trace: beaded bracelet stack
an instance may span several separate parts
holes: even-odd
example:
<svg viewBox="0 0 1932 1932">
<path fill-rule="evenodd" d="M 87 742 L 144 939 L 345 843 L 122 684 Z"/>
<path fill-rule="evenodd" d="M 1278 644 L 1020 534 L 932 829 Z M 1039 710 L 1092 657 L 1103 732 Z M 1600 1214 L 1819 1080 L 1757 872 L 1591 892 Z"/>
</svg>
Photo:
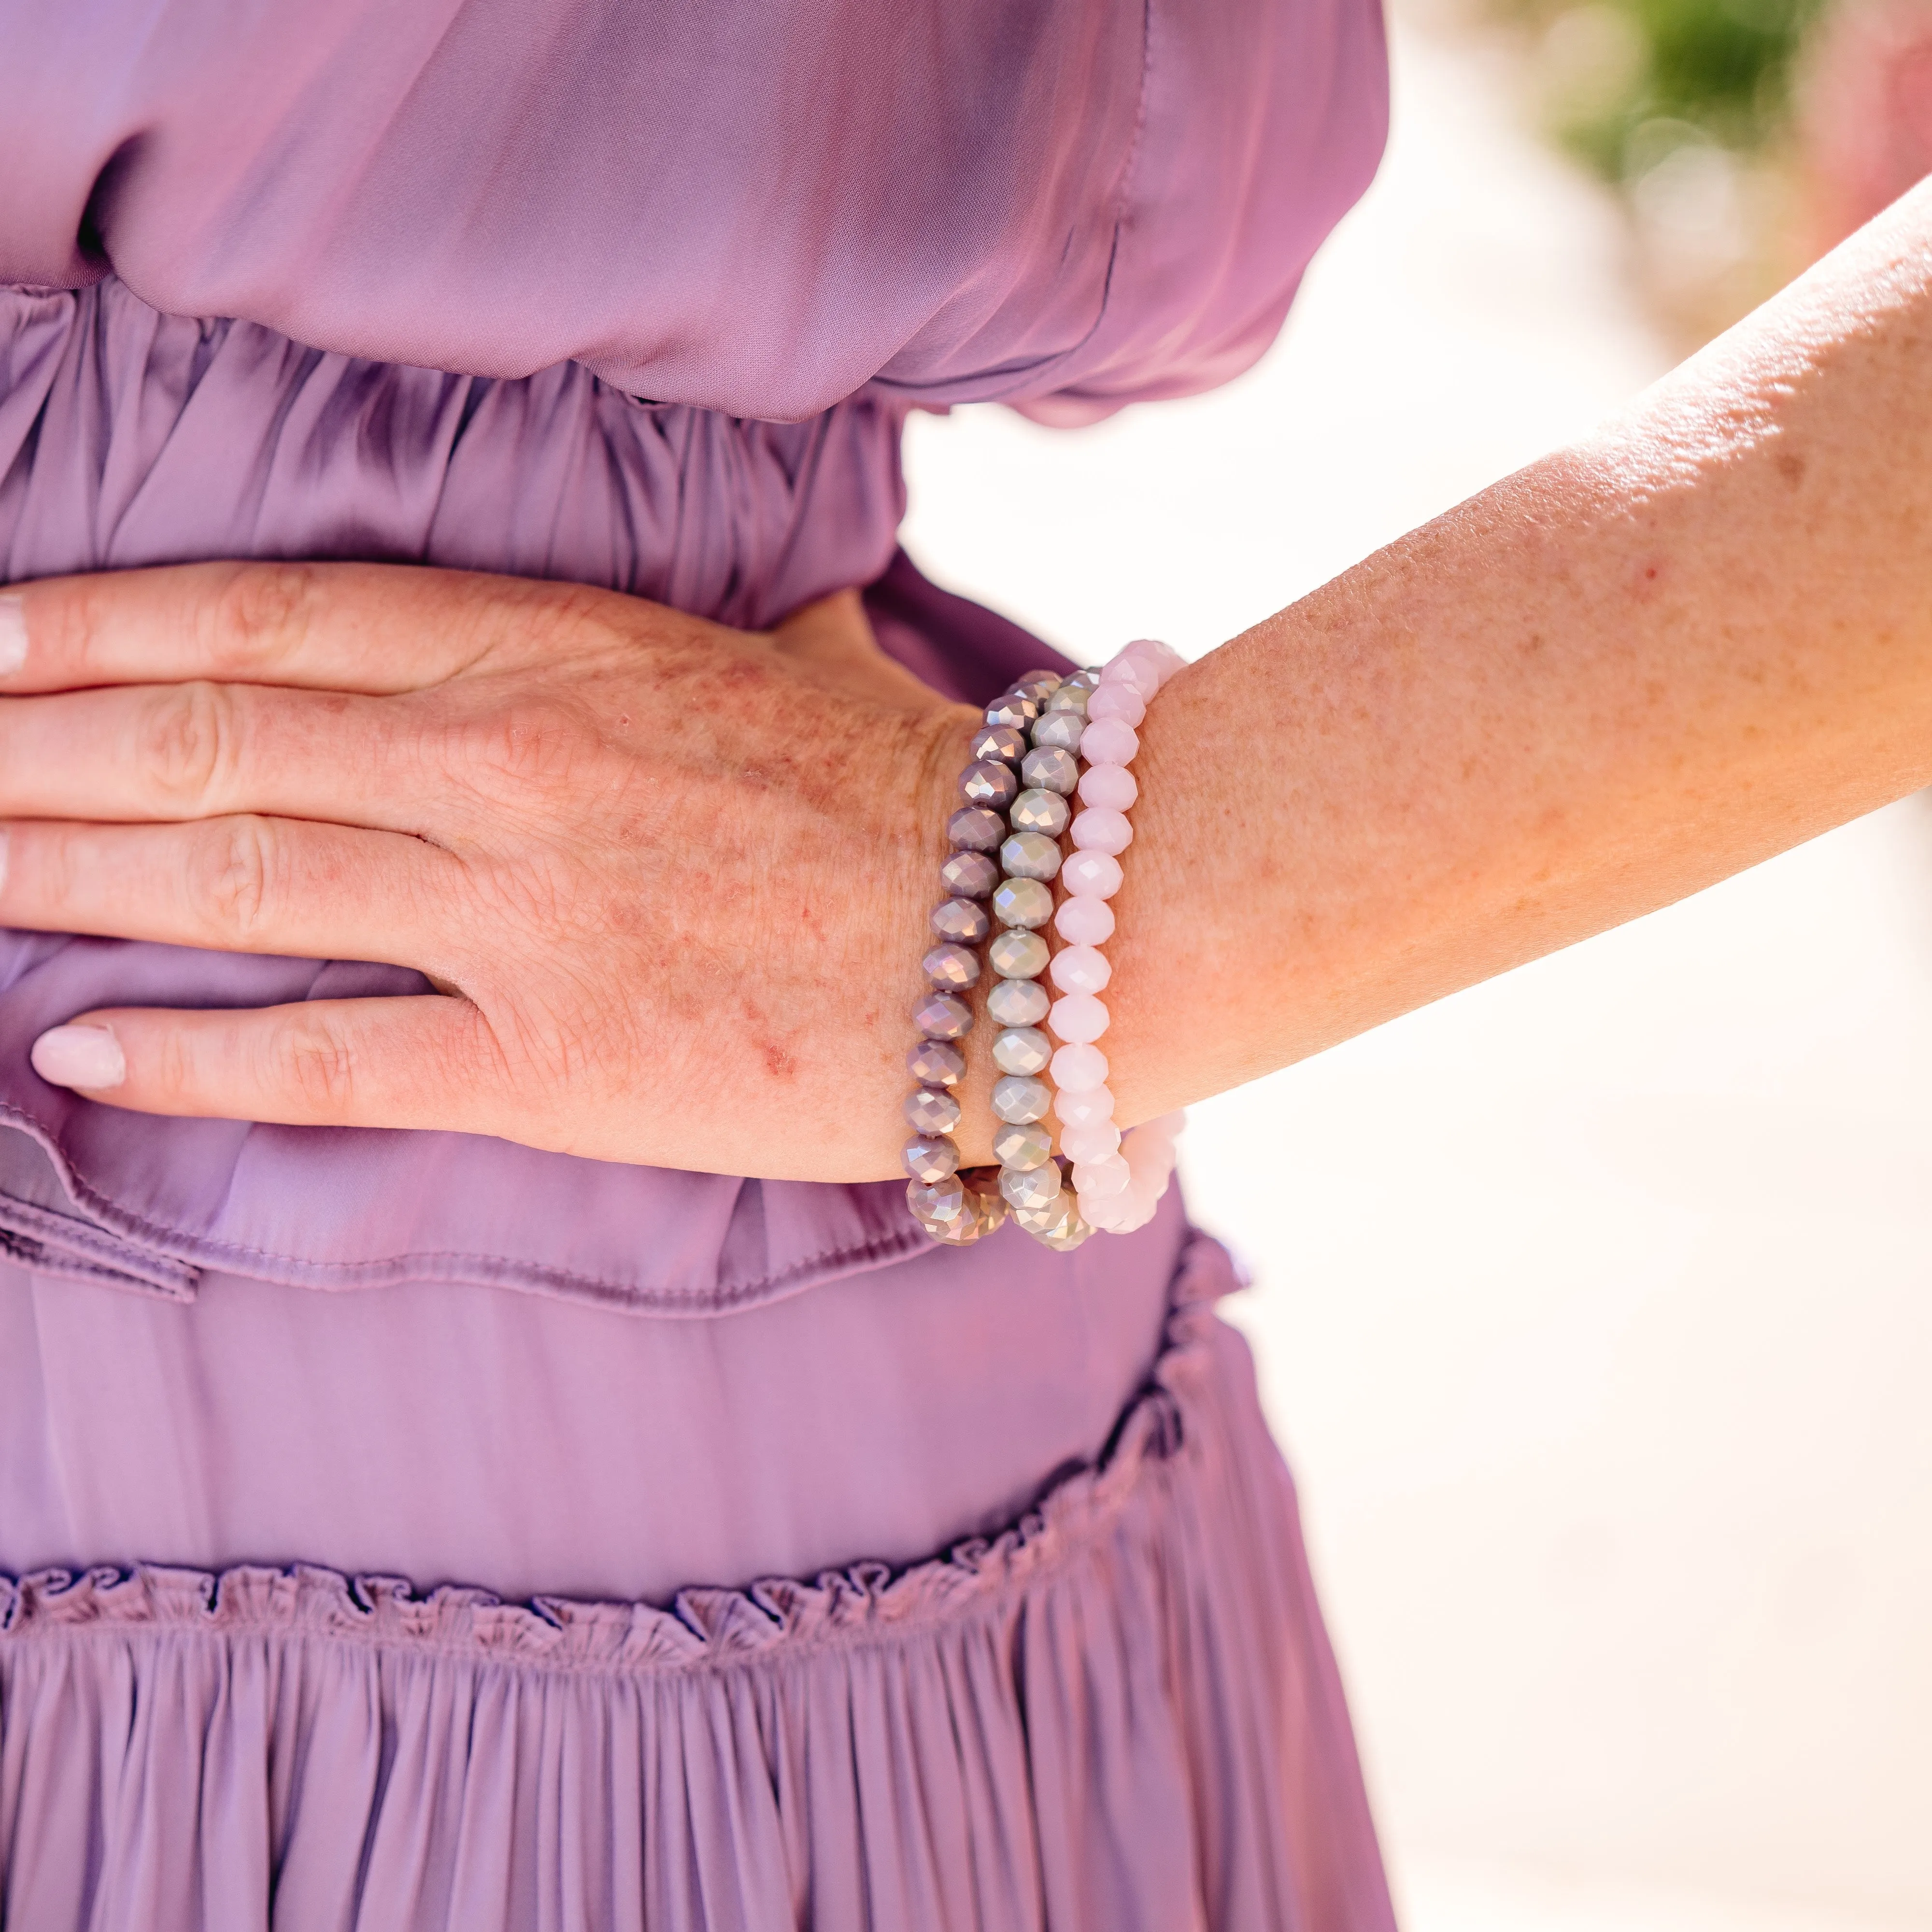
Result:
<svg viewBox="0 0 1932 1932">
<path fill-rule="evenodd" d="M 922 1037 L 908 1062 L 920 1087 L 907 1101 L 908 1204 L 927 1234 L 940 1242 L 963 1245 L 1000 1226 L 1009 1213 L 1029 1234 L 1055 1250 L 1075 1248 L 1098 1228 L 1125 1233 L 1150 1220 L 1172 1176 L 1178 1114 L 1122 1134 L 1113 1122 L 1106 1059 L 1095 1044 L 1108 1024 L 1101 1000 L 1111 970 L 1099 947 L 1114 929 L 1110 900 L 1123 881 L 1118 857 L 1133 836 L 1125 814 L 1138 794 L 1130 766 L 1147 704 L 1184 661 L 1167 646 L 1142 639 L 1100 670 L 1030 673 L 987 708 L 959 787 L 965 802 L 948 820 L 952 853 L 941 870 L 950 896 L 931 915 L 936 944 L 923 961 L 930 990 L 914 1012 Z M 954 1132 L 962 1111 L 952 1091 L 965 1071 L 962 1041 L 974 1022 L 967 998 L 982 974 L 979 950 L 998 922 L 985 956 L 994 975 L 986 1007 L 1000 1030 L 994 1044 L 996 1169 L 960 1169 Z M 1045 1120 L 1050 1109 L 1061 1122 L 1058 1160 Z M 1066 945 L 1051 956 L 1042 930 L 1050 923 Z M 1069 894 L 1056 914 L 1052 882 L 1058 875 Z M 1060 836 L 1070 828 L 1076 851 L 1064 864 Z M 1049 968 L 1058 1000 L 1039 982 Z"/>
</svg>

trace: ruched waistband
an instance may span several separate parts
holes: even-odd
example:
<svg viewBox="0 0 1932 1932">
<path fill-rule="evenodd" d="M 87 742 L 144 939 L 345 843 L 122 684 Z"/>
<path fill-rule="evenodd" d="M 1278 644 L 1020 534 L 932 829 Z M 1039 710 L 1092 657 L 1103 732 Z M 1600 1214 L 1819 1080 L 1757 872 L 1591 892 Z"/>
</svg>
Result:
<svg viewBox="0 0 1932 1932">
<path fill-rule="evenodd" d="M 904 505 L 898 446 L 906 406 L 866 392 L 803 423 L 771 423 L 629 398 L 569 362 L 518 380 L 477 377 L 322 352 L 251 322 L 165 315 L 112 278 L 76 291 L 0 287 L 0 576 L 8 580 L 235 556 L 416 562 L 597 584 L 748 629 L 764 627 L 820 595 L 878 578 L 890 560 Z"/>
</svg>

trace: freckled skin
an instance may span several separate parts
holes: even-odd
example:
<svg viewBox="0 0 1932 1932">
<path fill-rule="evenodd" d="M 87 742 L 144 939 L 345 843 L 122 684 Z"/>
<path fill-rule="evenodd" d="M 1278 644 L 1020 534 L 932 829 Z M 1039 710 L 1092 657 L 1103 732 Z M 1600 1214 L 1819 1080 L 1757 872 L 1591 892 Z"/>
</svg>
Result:
<svg viewBox="0 0 1932 1932">
<path fill-rule="evenodd" d="M 1108 1048 L 1124 1117 L 1144 1118 L 1280 1066 L 1462 986 L 1668 902 L 1932 779 L 1932 188 L 1918 188 L 1816 269 L 1580 445 L 1551 455 L 1400 542 L 1180 674 L 1142 729 L 1142 796 L 1120 910 Z M 1277 868 L 1264 882 L 1253 855 L 1266 849 Z"/>
<path fill-rule="evenodd" d="M 286 1118 L 289 1090 L 236 1095 L 238 1027 L 299 1027 L 292 1053 L 356 1071 L 343 1116 L 455 1125 L 607 1159 L 820 1178 L 897 1169 L 898 1110 L 949 785 L 973 716 L 927 691 L 878 653 L 856 596 L 833 598 L 767 637 L 737 633 L 632 599 L 562 587 L 388 567 L 316 566 L 250 599 L 253 610 L 328 608 L 306 676 L 323 689 L 224 686 L 234 704 L 188 718 L 204 738 L 167 752 L 176 796 L 134 796 L 121 817 L 165 820 L 137 827 L 63 824 L 50 784 L 77 802 L 108 797 L 106 719 L 144 688 L 0 698 L 0 733 L 10 721 L 49 775 L 17 774 L 12 916 L 18 923 L 394 961 L 424 970 L 448 998 L 296 1009 L 292 1017 L 117 1016 L 131 1072 L 117 1104 Z M 35 586 L 29 616 L 43 685 L 121 629 L 201 638 L 207 605 L 232 596 L 235 567 L 218 565 Z M 262 905 L 247 930 L 154 884 L 173 872 L 154 843 L 218 838 L 237 812 L 268 813 L 290 890 L 280 896 L 229 866 L 223 903 Z M 356 638 L 382 623 L 409 626 L 415 688 L 369 691 L 399 678 L 357 658 Z M 92 897 L 48 889 L 77 840 L 94 854 Z M 869 1079 L 878 1104 L 814 1117 L 811 1100 L 850 1092 Z M 200 1025 L 200 1054 L 162 1051 L 161 1030 Z M 688 1145 L 682 1118 L 704 1120 L 706 1146 Z M 128 671 L 151 678 L 160 667 L 140 653 Z"/>
</svg>

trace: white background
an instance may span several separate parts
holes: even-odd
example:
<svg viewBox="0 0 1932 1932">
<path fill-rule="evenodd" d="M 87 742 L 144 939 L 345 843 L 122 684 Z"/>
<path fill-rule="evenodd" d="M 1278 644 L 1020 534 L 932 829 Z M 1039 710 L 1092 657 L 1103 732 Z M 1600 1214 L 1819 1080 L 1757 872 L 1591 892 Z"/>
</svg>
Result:
<svg viewBox="0 0 1932 1932">
<path fill-rule="evenodd" d="M 1932 806 L 1912 800 L 1679 907 L 1452 1000 L 1196 1111 L 1186 1149 L 1196 1217 L 1229 1238 L 1259 1279 L 1233 1311 L 1256 1341 L 1272 1414 L 1302 1480 L 1313 1550 L 1412 1932 L 1858 1932 L 1932 1920 Z M 1077 435 L 1042 431 L 992 408 L 914 424 L 908 546 L 926 568 L 1087 657 L 1146 633 L 1204 651 L 1414 524 L 1585 428 L 1660 373 L 1666 359 L 1624 289 L 1617 211 L 1515 126 L 1510 92 L 1480 49 L 1398 30 L 1395 140 L 1379 182 L 1319 259 L 1282 341 L 1254 374 L 1213 398 L 1140 410 Z"/>
</svg>

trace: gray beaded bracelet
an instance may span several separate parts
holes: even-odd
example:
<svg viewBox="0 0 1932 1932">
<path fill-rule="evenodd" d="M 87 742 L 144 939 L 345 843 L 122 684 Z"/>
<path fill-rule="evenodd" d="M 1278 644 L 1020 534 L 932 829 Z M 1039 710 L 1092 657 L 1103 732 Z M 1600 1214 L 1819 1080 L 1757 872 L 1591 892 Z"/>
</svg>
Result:
<svg viewBox="0 0 1932 1932">
<path fill-rule="evenodd" d="M 1001 1027 L 992 1054 L 1001 1076 L 993 1090 L 998 1191 L 1020 1227 L 1046 1245 L 1060 1252 L 1076 1248 L 1094 1232 L 1079 1214 L 1078 1200 L 1054 1151 L 1052 1130 L 1046 1119 L 1054 1096 L 1046 1078 L 1054 1048 L 1043 1028 L 1052 1002 L 1041 979 L 1050 958 L 1042 932 L 1054 916 L 1053 880 L 1062 864 L 1060 838 L 1067 829 L 1079 773 L 1076 754 L 1098 674 L 1089 670 L 1064 679 L 1045 673 L 1016 688 L 1041 706 L 1027 728 L 1029 744 L 1018 760 L 1020 790 L 1008 806 L 1009 832 L 999 849 L 1003 878 L 992 897 L 994 916 L 1005 928 L 993 942 L 989 956 L 999 980 L 988 996 L 988 1012 Z"/>
<path fill-rule="evenodd" d="M 909 1208 L 929 1237 L 945 1244 L 965 1245 L 998 1228 L 1009 1210 L 996 1169 L 960 1169 L 955 1132 L 962 1113 L 954 1090 L 966 1071 L 962 1042 L 974 1023 L 968 996 L 982 976 L 980 952 L 998 916 L 1004 928 L 989 951 L 999 983 L 988 1003 L 996 1021 L 1022 1011 L 1043 1018 L 1049 1004 L 1044 988 L 1031 982 L 1047 963 L 1047 946 L 1030 926 L 1044 924 L 1052 911 L 1052 892 L 1034 881 L 1005 880 L 996 856 L 1010 841 L 1009 812 L 1022 795 L 1022 771 L 1031 752 L 1030 734 L 1058 680 L 1052 673 L 1030 674 L 988 707 L 970 745 L 971 760 L 958 782 L 962 803 L 947 821 L 951 854 L 940 870 L 948 896 L 933 910 L 929 923 L 936 942 L 922 960 L 928 988 L 913 1015 L 921 1035 L 907 1063 L 917 1086 L 905 1102 L 904 1118 L 914 1133 L 904 1148 Z M 1041 899 L 1013 898 L 1014 886 L 1032 886 Z M 1019 1005 L 1002 989 L 1024 984 Z M 1040 911 L 1030 924 L 1011 914 Z M 1048 1049 L 1041 1034 L 1042 1066 Z"/>
</svg>

